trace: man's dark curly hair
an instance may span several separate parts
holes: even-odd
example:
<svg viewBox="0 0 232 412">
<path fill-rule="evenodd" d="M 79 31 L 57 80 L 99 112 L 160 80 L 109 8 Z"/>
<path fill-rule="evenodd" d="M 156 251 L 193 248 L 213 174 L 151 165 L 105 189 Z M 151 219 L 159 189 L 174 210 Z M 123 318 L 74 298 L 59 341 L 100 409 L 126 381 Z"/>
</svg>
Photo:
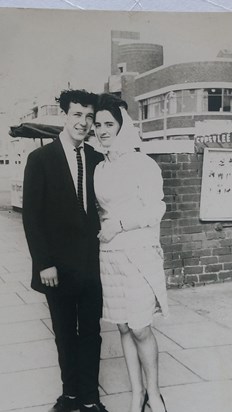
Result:
<svg viewBox="0 0 232 412">
<path fill-rule="evenodd" d="M 113 94 L 108 93 L 104 93 L 99 95 L 98 94 L 97 104 L 96 102 L 94 113 L 94 118 L 96 118 L 96 112 L 105 110 L 109 111 L 112 115 L 118 122 L 121 129 L 122 123 L 122 117 L 120 109 L 121 106 L 127 110 L 128 106 L 126 102 L 117 96 Z"/>
<path fill-rule="evenodd" d="M 83 106 L 86 107 L 89 105 L 93 105 L 91 106 L 95 107 L 97 99 L 97 95 L 93 93 L 90 93 L 83 89 L 81 90 L 63 90 L 60 95 L 60 97 L 55 99 L 60 105 L 60 108 L 67 114 L 70 107 L 71 102 L 75 103 L 79 103 Z"/>
</svg>

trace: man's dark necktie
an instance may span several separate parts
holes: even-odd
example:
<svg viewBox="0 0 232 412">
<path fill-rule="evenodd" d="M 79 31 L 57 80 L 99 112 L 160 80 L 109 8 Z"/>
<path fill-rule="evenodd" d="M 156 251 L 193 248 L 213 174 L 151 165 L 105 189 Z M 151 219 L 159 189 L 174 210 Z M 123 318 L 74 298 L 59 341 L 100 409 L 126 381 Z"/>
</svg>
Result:
<svg viewBox="0 0 232 412">
<path fill-rule="evenodd" d="M 81 154 L 81 148 L 75 148 L 76 155 L 77 161 L 78 170 L 77 189 L 77 194 L 79 206 L 81 214 L 83 214 L 85 215 L 84 201 L 83 194 L 83 164 Z"/>
</svg>

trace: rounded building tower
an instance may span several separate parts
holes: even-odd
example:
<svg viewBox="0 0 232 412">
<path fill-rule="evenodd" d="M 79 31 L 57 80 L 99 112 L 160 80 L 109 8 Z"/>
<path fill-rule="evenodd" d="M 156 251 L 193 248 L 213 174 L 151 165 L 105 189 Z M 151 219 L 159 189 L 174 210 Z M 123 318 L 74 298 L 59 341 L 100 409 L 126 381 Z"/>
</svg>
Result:
<svg viewBox="0 0 232 412">
<path fill-rule="evenodd" d="M 118 47 L 118 61 L 117 65 L 119 70 L 122 72 L 136 72 L 140 74 L 158 67 L 163 65 L 163 46 L 159 45 L 147 43 L 130 43 L 132 44 L 125 43 L 121 43 Z"/>
<path fill-rule="evenodd" d="M 126 100 L 128 104 L 128 112 L 134 120 L 138 120 L 138 104 L 135 100 L 135 77 L 163 65 L 163 47 L 160 45 L 149 43 L 144 43 L 140 41 L 140 33 L 136 32 L 118 31 L 111 31 L 111 74 L 108 79 L 108 83 L 105 83 L 105 92 L 109 92 L 117 95 Z"/>
</svg>

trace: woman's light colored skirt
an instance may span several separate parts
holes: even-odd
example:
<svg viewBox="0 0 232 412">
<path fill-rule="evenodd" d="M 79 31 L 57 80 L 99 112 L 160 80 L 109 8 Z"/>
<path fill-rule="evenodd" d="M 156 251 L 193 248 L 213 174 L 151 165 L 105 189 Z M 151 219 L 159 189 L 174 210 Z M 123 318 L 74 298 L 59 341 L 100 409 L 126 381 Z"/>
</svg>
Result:
<svg viewBox="0 0 232 412">
<path fill-rule="evenodd" d="M 100 250 L 100 257 L 101 278 L 103 290 L 103 319 L 109 322 L 116 323 L 127 323 L 132 329 L 138 329 L 151 324 L 155 313 L 162 312 L 165 317 L 168 315 L 167 294 L 166 289 L 165 276 L 163 268 L 163 253 L 160 246 L 147 246 L 143 248 L 136 248 L 124 250 Z"/>
</svg>

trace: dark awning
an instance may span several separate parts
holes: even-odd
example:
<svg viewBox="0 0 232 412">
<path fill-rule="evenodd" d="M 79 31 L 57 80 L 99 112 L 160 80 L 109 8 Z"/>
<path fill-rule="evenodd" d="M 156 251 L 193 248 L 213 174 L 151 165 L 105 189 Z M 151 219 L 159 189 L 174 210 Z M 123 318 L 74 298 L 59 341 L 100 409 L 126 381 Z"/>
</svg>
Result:
<svg viewBox="0 0 232 412">
<path fill-rule="evenodd" d="M 63 127 L 59 126 L 40 124 L 32 123 L 23 123 L 18 126 L 14 126 L 10 127 L 9 135 L 13 137 L 17 137 L 34 138 L 32 139 L 41 138 L 39 139 L 46 138 L 55 139 L 60 135 L 58 134 L 62 131 Z"/>
</svg>

